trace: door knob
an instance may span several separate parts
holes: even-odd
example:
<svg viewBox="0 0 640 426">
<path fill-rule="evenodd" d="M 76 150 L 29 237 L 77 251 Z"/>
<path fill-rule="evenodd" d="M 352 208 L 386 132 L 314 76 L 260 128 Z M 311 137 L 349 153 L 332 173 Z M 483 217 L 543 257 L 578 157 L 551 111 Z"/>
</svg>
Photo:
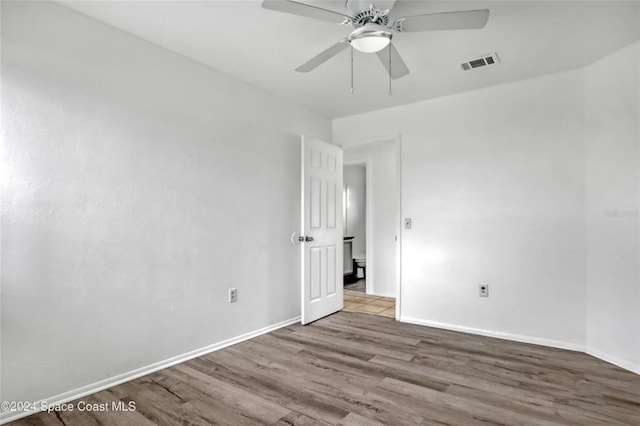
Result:
<svg viewBox="0 0 640 426">
<path fill-rule="evenodd" d="M 298 239 L 298 241 L 303 242 L 310 242 L 314 241 L 314 238 L 309 236 L 299 236 Z"/>
</svg>

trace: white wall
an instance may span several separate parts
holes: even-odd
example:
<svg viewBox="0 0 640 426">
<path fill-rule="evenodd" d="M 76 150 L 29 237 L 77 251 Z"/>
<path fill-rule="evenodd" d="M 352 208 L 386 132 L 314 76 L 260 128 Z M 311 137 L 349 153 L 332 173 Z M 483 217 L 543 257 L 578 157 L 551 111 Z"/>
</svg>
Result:
<svg viewBox="0 0 640 426">
<path fill-rule="evenodd" d="M 370 208 L 367 213 L 373 230 L 372 235 L 368 235 L 370 242 L 367 254 L 367 291 L 371 294 L 388 297 L 396 297 L 396 260 L 395 255 L 396 243 L 395 238 L 397 230 L 396 210 L 398 197 L 396 147 L 395 140 L 367 144 L 355 147 L 349 144 L 358 141 L 354 139 L 343 140 L 344 156 L 344 161 L 368 161 L 368 171 L 371 182 L 370 192 Z"/>
<path fill-rule="evenodd" d="M 640 369 L 640 251 L 639 247 L 640 195 L 640 122 L 639 118 L 640 80 L 640 42 L 628 47 L 588 67 L 585 72 L 585 111 L 587 266 L 587 345 L 595 354 Z"/>
<path fill-rule="evenodd" d="M 582 138 L 583 116 L 583 75 L 580 70 L 334 120 L 334 141 L 341 142 L 401 133 L 402 216 L 413 218 L 413 229 L 403 231 L 401 313 L 403 320 L 473 329 L 573 347 L 584 343 L 585 306 L 584 157 Z M 482 282 L 490 285 L 490 298 L 479 298 L 477 288 Z"/>
<path fill-rule="evenodd" d="M 300 315 L 298 248 L 289 243 L 289 234 L 299 229 L 300 132 L 330 140 L 330 121 L 217 72 L 52 3 L 2 2 L 2 270 L 1 391 L 3 400 L 38 400 Z M 227 304 L 227 289 L 238 287 L 239 302 Z"/>
<path fill-rule="evenodd" d="M 413 230 L 403 232 L 402 299 L 402 320 L 583 350 L 640 374 L 640 131 L 640 42 L 582 69 L 371 113 L 334 120 L 334 139 L 338 141 L 400 133 L 402 137 L 402 183 L 403 217 L 413 217 Z M 490 284 L 490 298 L 478 298 L 478 283 Z"/>
<path fill-rule="evenodd" d="M 353 236 L 353 256 L 366 255 L 366 168 L 362 165 L 345 165 L 343 176 L 344 184 L 348 191 L 346 226 L 344 232 L 345 236 Z"/>
</svg>

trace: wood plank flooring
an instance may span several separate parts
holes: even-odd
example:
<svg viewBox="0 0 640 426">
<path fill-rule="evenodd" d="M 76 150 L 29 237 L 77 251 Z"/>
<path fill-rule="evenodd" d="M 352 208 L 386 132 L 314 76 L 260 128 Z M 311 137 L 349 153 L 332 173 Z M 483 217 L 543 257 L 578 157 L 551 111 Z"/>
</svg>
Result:
<svg viewBox="0 0 640 426">
<path fill-rule="evenodd" d="M 307 326 L 293 325 L 236 345 L 83 398 L 85 402 L 136 401 L 136 412 L 78 412 L 40 413 L 12 423 L 16 425 L 211 425 L 246 425 L 261 424 L 284 425 L 338 424 L 347 425 L 410 425 L 414 424 L 445 425 L 568 425 L 640 425 L 640 377 L 585 354 L 401 323 L 385 317 L 343 311 Z"/>
</svg>

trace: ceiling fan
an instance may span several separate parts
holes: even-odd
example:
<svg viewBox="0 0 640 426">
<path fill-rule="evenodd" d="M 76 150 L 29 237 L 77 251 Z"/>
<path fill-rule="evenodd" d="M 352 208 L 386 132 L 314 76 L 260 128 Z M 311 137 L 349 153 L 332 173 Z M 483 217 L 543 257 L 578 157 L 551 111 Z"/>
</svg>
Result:
<svg viewBox="0 0 640 426">
<path fill-rule="evenodd" d="M 481 29 L 487 24 L 490 12 L 486 9 L 411 15 L 397 18 L 392 22 L 388 21 L 391 8 L 383 10 L 375 7 L 371 0 L 346 0 L 344 14 L 312 5 L 290 0 L 263 0 L 262 8 L 326 21 L 343 25 L 350 25 L 355 28 L 349 35 L 300 66 L 295 70 L 299 72 L 309 72 L 349 47 L 365 53 L 376 53 L 392 79 L 398 79 L 408 74 L 409 70 L 391 41 L 395 33 L 447 30 Z M 422 2 L 414 2 L 417 6 Z M 384 52 L 387 47 L 388 53 Z"/>
</svg>

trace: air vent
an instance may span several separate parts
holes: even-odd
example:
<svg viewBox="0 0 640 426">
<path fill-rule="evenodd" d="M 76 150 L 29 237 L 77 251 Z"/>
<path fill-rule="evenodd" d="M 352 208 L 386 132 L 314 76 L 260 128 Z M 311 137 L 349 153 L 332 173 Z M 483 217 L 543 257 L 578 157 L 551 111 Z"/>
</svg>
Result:
<svg viewBox="0 0 640 426">
<path fill-rule="evenodd" d="M 492 54 L 482 55 L 481 57 L 475 58 L 467 62 L 461 63 L 461 68 L 466 71 L 472 69 L 494 64 L 500 63 L 499 57 L 496 52 Z"/>
</svg>

